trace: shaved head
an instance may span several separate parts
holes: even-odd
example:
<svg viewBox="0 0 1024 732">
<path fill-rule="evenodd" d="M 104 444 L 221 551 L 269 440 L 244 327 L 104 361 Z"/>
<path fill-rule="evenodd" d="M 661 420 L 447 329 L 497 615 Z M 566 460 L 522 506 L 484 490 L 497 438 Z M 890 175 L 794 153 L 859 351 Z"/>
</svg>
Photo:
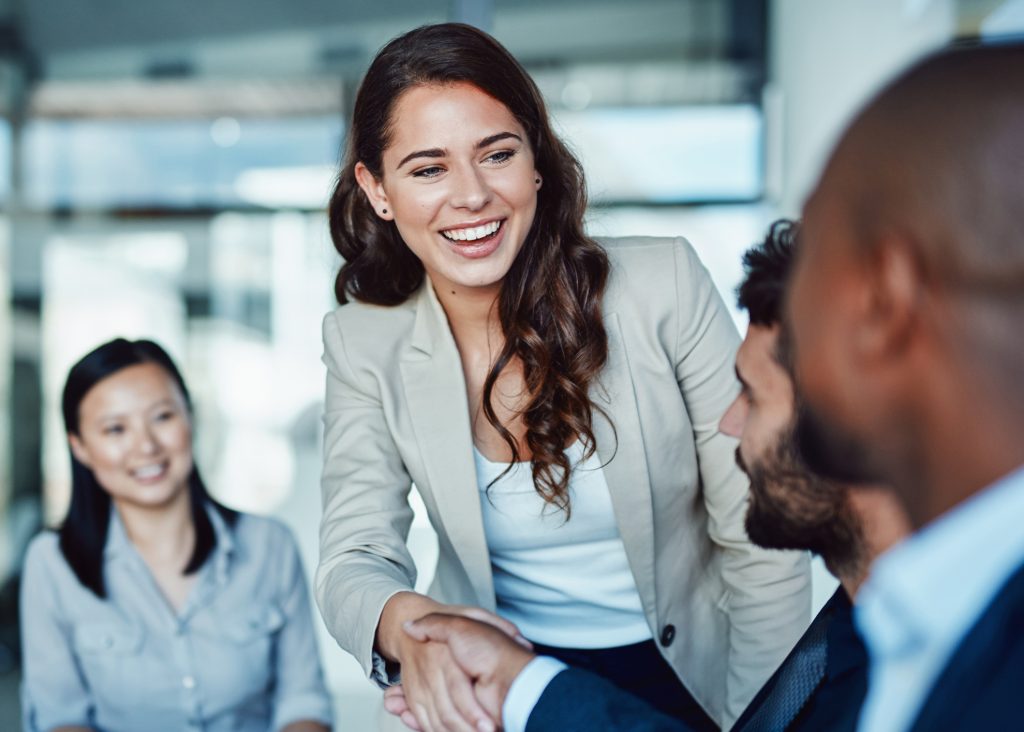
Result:
<svg viewBox="0 0 1024 732">
<path fill-rule="evenodd" d="M 807 406 L 800 448 L 813 469 L 834 478 L 883 481 L 895 485 L 917 526 L 927 522 L 1024 459 L 1024 450 L 1016 436 L 1024 429 L 1024 145 L 1024 44 L 949 49 L 923 59 L 884 88 L 853 121 L 834 151 L 804 211 L 803 242 L 790 289 L 787 311 L 792 329 L 795 368 Z"/>
<path fill-rule="evenodd" d="M 963 282 L 977 281 L 989 288 L 1024 276 L 1024 87 L 1024 45 L 1014 45 L 950 50 L 924 59 L 888 86 L 855 120 L 832 157 L 823 183 L 843 188 L 862 242 L 871 243 L 883 227 L 903 228 L 920 242 L 922 259 L 937 276 L 950 275 Z"/>
<path fill-rule="evenodd" d="M 886 87 L 855 119 L 832 155 L 818 189 L 841 203 L 841 216 L 865 256 L 872 256 L 878 243 L 891 234 L 910 244 L 924 279 L 936 294 L 955 304 L 944 312 L 951 339 L 961 352 L 973 354 L 1002 380 L 1016 385 L 1024 402 L 1024 380 L 1019 379 L 1024 360 L 1018 337 L 1024 326 L 1024 43 L 947 50 L 923 59 Z"/>
</svg>

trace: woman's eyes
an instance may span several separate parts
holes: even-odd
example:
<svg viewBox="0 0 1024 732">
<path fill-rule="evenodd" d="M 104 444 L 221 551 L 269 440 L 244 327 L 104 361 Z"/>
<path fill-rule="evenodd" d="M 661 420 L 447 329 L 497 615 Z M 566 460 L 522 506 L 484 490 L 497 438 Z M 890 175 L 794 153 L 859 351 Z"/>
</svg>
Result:
<svg viewBox="0 0 1024 732">
<path fill-rule="evenodd" d="M 483 160 L 483 162 L 494 164 L 502 164 L 507 162 L 516 155 L 517 150 L 500 150 L 487 155 Z M 438 177 L 445 172 L 445 168 L 438 165 L 433 165 L 427 167 L 418 169 L 412 172 L 413 177 L 429 179 Z"/>
<path fill-rule="evenodd" d="M 517 152 L 513 150 L 502 150 L 491 154 L 485 160 L 496 163 L 504 163 L 511 159 Z"/>
<path fill-rule="evenodd" d="M 439 166 L 429 166 L 429 167 L 416 170 L 411 174 L 415 177 L 424 178 L 434 178 L 441 174 L 444 170 Z"/>
<path fill-rule="evenodd" d="M 125 424 L 113 423 L 103 427 L 101 431 L 104 435 L 116 436 L 124 434 L 127 430 Z M 176 418 L 178 414 L 176 411 L 168 409 L 156 413 L 153 417 L 153 421 L 158 422 L 165 422 L 170 421 Z"/>
</svg>

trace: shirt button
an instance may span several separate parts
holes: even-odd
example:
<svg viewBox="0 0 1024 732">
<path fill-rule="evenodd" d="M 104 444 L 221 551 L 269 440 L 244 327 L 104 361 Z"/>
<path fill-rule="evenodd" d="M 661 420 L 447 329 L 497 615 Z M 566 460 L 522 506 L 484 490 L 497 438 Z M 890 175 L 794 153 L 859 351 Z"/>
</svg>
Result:
<svg viewBox="0 0 1024 732">
<path fill-rule="evenodd" d="M 182 678 L 182 685 L 187 689 L 192 689 L 196 686 L 196 682 L 193 676 L 189 675 Z"/>
<path fill-rule="evenodd" d="M 660 636 L 660 642 L 663 647 L 667 647 L 671 645 L 676 635 L 676 630 L 673 624 L 668 624 L 663 629 Z"/>
</svg>

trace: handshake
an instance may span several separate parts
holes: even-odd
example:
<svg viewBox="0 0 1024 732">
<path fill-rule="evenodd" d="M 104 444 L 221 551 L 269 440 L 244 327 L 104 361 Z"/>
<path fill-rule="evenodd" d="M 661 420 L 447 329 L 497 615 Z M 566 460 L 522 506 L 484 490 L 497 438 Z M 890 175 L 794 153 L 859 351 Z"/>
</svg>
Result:
<svg viewBox="0 0 1024 732">
<path fill-rule="evenodd" d="M 519 632 L 515 625 L 482 609 L 447 606 L 451 613 L 435 612 L 402 624 L 407 640 L 401 644 L 402 684 L 385 690 L 384 707 L 390 713 L 399 717 L 407 727 L 418 732 L 441 732 L 446 729 L 461 732 L 494 732 L 502 728 L 502 709 L 508 690 L 521 671 L 534 657 L 531 644 Z"/>
</svg>

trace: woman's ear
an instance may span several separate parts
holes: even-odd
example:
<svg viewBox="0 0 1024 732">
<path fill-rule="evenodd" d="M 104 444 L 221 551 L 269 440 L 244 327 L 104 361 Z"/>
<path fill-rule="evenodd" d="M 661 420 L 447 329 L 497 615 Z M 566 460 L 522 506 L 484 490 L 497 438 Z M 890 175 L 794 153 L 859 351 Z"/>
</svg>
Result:
<svg viewBox="0 0 1024 732">
<path fill-rule="evenodd" d="M 78 436 L 69 432 L 67 436 L 70 448 L 76 460 L 91 469 L 90 459 L 88 450 Z"/>
<path fill-rule="evenodd" d="M 355 179 L 379 217 L 384 220 L 389 221 L 394 218 L 385 192 L 382 184 L 362 162 L 357 162 L 354 168 Z"/>
</svg>

